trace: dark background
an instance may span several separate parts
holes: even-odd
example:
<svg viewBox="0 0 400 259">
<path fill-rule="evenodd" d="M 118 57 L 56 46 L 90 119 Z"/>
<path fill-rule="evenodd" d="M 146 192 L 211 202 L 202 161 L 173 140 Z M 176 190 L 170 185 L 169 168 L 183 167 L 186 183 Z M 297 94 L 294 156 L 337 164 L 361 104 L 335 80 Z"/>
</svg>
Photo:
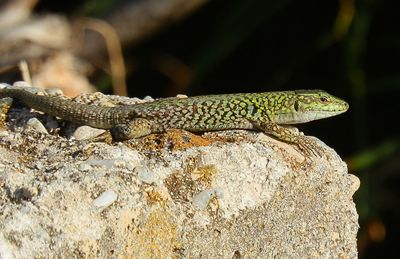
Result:
<svg viewBox="0 0 400 259">
<path fill-rule="evenodd" d="M 358 237 L 360 258 L 374 258 L 383 255 L 387 258 L 396 256 L 400 242 L 400 138 L 398 122 L 400 110 L 400 5 L 398 1 L 380 0 L 306 0 L 302 1 L 286 0 L 219 0 L 210 1 L 187 17 L 162 29 L 139 43 L 124 45 L 123 49 L 127 72 L 128 95 L 140 97 L 148 95 L 155 97 L 173 96 L 179 93 L 191 95 L 299 89 L 322 89 L 349 102 L 350 110 L 345 114 L 326 120 L 316 121 L 300 127 L 306 134 L 316 136 L 335 149 L 348 164 L 350 173 L 357 175 L 361 181 L 361 187 L 355 196 L 361 229 Z M 79 16 L 88 16 L 106 19 L 113 12 L 130 1 L 62 1 L 40 1 L 35 8 L 36 13 L 59 13 L 73 19 Z M 110 81 L 96 73 L 90 80 L 104 92 L 111 93 Z M 177 68 L 171 73 L 165 73 L 164 64 L 175 64 Z"/>
</svg>

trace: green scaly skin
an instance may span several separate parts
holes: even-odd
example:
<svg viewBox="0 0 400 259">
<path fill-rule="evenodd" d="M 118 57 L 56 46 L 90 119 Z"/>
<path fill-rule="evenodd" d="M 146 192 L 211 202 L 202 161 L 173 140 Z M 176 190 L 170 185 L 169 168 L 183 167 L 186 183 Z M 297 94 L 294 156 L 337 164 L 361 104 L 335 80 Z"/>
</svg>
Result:
<svg viewBox="0 0 400 259">
<path fill-rule="evenodd" d="M 346 102 L 321 90 L 303 90 L 272 92 L 213 95 L 200 96 L 185 98 L 169 98 L 157 100 L 150 102 L 118 107 L 102 107 L 78 103 L 58 97 L 37 95 L 21 88 L 4 85 L 0 89 L 0 96 L 16 98 L 27 106 L 46 113 L 75 123 L 87 125 L 98 128 L 110 129 L 115 140 L 124 140 L 141 137 L 153 133 L 161 133 L 168 129 L 182 129 L 194 132 L 199 132 L 236 129 L 258 130 L 271 135 L 282 141 L 293 143 L 308 154 L 319 153 L 314 151 L 315 146 L 309 139 L 281 125 L 304 123 L 337 115 L 347 111 L 349 106 Z"/>
</svg>

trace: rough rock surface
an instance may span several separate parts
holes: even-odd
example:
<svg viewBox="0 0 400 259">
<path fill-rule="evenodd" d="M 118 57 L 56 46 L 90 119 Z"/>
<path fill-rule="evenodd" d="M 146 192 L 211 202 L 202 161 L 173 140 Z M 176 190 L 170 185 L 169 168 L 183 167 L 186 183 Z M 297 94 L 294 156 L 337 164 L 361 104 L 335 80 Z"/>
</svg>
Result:
<svg viewBox="0 0 400 259">
<path fill-rule="evenodd" d="M 13 108 L 8 112 L 7 121 L 0 122 L 0 258 L 64 257 L 109 258 L 129 257 L 142 258 L 273 258 L 357 258 L 356 241 L 358 216 L 352 198 L 360 183 L 356 177 L 347 173 L 347 166 L 333 150 L 314 138 L 324 151 L 324 156 L 304 162 L 304 157 L 295 147 L 275 140 L 261 133 L 242 131 L 232 131 L 207 133 L 200 136 L 178 130 L 121 143 L 96 142 L 69 138 L 68 130 L 60 130 L 55 119 L 24 108 Z M 24 126 L 31 117 L 37 117 L 46 126 L 49 134 Z M 96 95 L 98 99 L 118 100 L 102 96 Z M 121 97 L 120 103 L 128 101 Z"/>
</svg>

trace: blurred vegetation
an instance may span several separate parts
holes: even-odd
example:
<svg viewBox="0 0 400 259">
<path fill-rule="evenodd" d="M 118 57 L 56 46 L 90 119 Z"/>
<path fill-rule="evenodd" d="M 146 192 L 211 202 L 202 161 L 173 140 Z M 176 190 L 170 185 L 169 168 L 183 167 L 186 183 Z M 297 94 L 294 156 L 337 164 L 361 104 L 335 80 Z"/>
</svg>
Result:
<svg viewBox="0 0 400 259">
<path fill-rule="evenodd" d="M 400 242 L 400 135 L 397 125 L 400 111 L 400 35 L 397 30 L 400 19 L 398 14 L 399 2 L 386 0 L 328 0 L 324 1 L 314 0 L 303 1 L 285 0 L 220 0 L 209 2 L 184 19 L 167 27 L 138 43 L 124 45 L 124 56 L 128 73 L 127 83 L 130 96 L 151 95 L 155 97 L 171 96 L 180 93 L 192 95 L 202 94 L 321 88 L 348 101 L 351 109 L 346 114 L 327 120 L 312 123 L 301 127 L 307 134 L 317 136 L 335 149 L 348 162 L 350 173 L 357 175 L 361 181 L 361 187 L 355 198 L 360 217 L 359 250 L 360 258 L 373 258 L 381 255 L 396 256 L 396 247 Z M 53 12 L 64 14 L 71 18 L 79 16 L 90 16 L 107 19 L 110 12 L 131 1 L 86 0 L 63 3 L 52 1 L 41 1 L 35 9 L 38 13 Z M 96 74 L 91 80 L 107 92 L 111 91 L 109 75 Z"/>
</svg>

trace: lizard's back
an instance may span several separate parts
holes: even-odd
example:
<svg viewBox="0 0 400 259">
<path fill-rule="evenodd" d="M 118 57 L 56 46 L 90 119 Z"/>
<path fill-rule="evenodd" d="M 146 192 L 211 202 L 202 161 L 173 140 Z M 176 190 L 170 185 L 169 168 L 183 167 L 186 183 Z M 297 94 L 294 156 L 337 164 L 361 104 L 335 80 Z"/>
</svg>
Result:
<svg viewBox="0 0 400 259">
<path fill-rule="evenodd" d="M 267 111 L 262 107 L 274 107 L 273 102 L 274 96 L 278 97 L 283 92 L 267 92 L 263 93 L 258 93 L 215 95 L 198 96 L 186 98 L 167 98 L 145 103 L 133 105 L 130 109 L 134 110 L 137 117 L 148 119 L 160 125 L 165 128 L 181 128 L 192 131 L 218 130 L 238 128 L 243 129 L 252 129 L 253 125 L 249 121 L 265 115 Z M 271 105 L 267 104 L 271 101 Z M 284 92 L 287 94 L 291 92 Z"/>
</svg>

